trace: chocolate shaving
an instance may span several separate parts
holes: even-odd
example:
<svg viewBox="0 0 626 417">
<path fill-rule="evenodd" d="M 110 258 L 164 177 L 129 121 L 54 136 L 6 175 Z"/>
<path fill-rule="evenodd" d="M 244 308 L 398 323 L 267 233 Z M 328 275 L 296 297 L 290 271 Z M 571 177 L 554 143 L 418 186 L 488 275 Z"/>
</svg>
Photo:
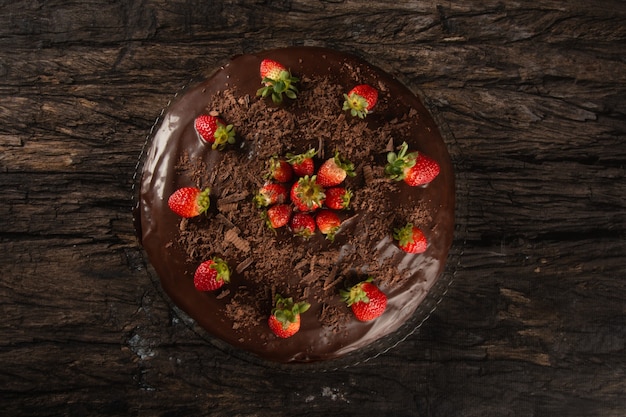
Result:
<svg viewBox="0 0 626 417">
<path fill-rule="evenodd" d="M 217 220 L 224 225 L 225 225 L 231 229 L 234 229 L 239 230 L 234 223 L 233 223 L 229 220 L 221 213 L 215 216 L 216 221 Z"/>
<path fill-rule="evenodd" d="M 328 276 L 327 276 L 325 282 L 324 280 L 323 290 L 326 291 L 332 288 L 337 284 L 343 280 L 343 277 L 339 276 L 339 277 L 335 279 L 337 275 L 338 269 L 338 265 L 335 265 Z"/>
<path fill-rule="evenodd" d="M 222 197 L 221 202 L 225 204 L 233 203 L 235 202 L 239 202 L 247 198 L 249 194 L 248 192 L 244 191 L 245 192 L 241 192 L 228 195 L 229 196 Z"/>
<path fill-rule="evenodd" d="M 236 272 L 240 274 L 241 273 L 246 269 L 254 262 L 254 258 L 250 257 L 248 257 L 243 261 L 238 264 L 236 268 Z"/>
<path fill-rule="evenodd" d="M 250 251 L 250 246 L 248 242 L 240 237 L 236 228 L 234 228 L 227 231 L 224 236 L 224 241 L 233 244 L 237 249 L 246 253 Z"/>
</svg>

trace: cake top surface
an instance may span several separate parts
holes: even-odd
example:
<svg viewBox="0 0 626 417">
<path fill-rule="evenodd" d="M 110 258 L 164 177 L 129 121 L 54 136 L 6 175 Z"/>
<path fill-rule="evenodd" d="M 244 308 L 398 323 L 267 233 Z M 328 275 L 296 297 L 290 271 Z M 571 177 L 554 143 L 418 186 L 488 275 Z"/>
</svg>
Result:
<svg viewBox="0 0 626 417">
<path fill-rule="evenodd" d="M 454 220 L 454 180 L 450 158 L 435 122 L 417 97 L 393 77 L 355 56 L 321 48 L 295 47 L 237 56 L 207 79 L 187 89 L 168 108 L 155 134 L 143 167 L 139 205 L 141 240 L 166 292 L 176 304 L 214 336 L 270 360 L 282 362 L 305 362 L 339 357 L 394 331 L 410 317 L 442 272 L 452 239 Z M 269 159 L 275 156 L 304 153 L 314 149 L 316 168 L 337 153 L 354 164 L 355 176 L 346 178 L 344 185 L 353 193 L 349 209 L 340 211 L 341 226 L 333 241 L 318 233 L 306 240 L 286 227 L 271 231 L 260 216 L 264 210 L 252 203 L 255 195 L 265 182 Z M 389 152 L 396 152 L 402 142 L 439 162 L 440 174 L 429 184 L 417 188 L 386 178 L 384 170 Z M 370 276 L 389 299 L 384 315 L 369 322 L 356 321 L 340 295 L 341 290 Z M 255 95 L 261 86 L 259 67 L 265 57 L 280 61 L 298 78 L 297 97 L 278 104 Z M 287 339 L 276 338 L 266 325 L 276 293 L 310 303 L 311 308 L 302 315 L 301 331 Z M 206 214 L 183 220 L 167 207 L 167 198 L 179 187 L 210 188 L 211 205 Z M 216 114 L 234 127 L 236 142 L 220 152 L 203 142 L 194 128 L 194 119 L 201 114 Z M 214 256 L 224 259 L 232 271 L 230 283 L 209 294 L 194 289 L 193 276 L 198 264 Z M 345 93 L 360 83 L 376 87 L 379 99 L 374 110 L 362 119 L 342 109 Z M 399 250 L 392 231 L 408 223 L 417 224 L 428 238 L 427 251 L 416 255 Z"/>
</svg>

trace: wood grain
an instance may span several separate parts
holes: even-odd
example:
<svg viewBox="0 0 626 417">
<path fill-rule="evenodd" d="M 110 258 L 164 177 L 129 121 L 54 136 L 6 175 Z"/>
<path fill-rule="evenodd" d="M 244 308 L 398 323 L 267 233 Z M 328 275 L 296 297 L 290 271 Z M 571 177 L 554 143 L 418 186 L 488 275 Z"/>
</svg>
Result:
<svg viewBox="0 0 626 417">
<path fill-rule="evenodd" d="M 402 416 L 622 416 L 626 407 L 626 262 L 626 63 L 624 59 L 626 7 L 619 1 L 581 2 L 419 1 L 166 1 L 152 0 L 91 2 L 2 1 L 0 20 L 0 251 L 2 325 L 0 331 L 0 407 L 6 415 L 180 416 L 351 415 Z M 359 54 L 391 72 L 421 95 L 440 121 L 457 169 L 457 232 L 448 272 L 454 281 L 436 310 L 420 329 L 390 351 L 357 366 L 322 372 L 281 371 L 252 363 L 195 333 L 193 326 L 162 294 L 134 237 L 131 212 L 132 176 L 146 137 L 159 112 L 182 86 L 224 64 L 230 55 L 293 44 L 322 45 Z"/>
</svg>

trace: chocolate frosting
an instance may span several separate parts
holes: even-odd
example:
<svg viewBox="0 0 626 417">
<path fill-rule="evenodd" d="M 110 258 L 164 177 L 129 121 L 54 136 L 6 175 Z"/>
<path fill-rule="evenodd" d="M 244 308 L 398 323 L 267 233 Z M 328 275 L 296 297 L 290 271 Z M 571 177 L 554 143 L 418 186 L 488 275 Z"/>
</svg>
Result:
<svg viewBox="0 0 626 417">
<path fill-rule="evenodd" d="M 310 362 L 337 358 L 365 346 L 395 331 L 410 318 L 443 272 L 454 230 L 454 175 L 449 155 L 436 123 L 418 98 L 395 78 L 354 55 L 316 47 L 291 47 L 238 56 L 205 80 L 187 89 L 168 107 L 153 137 L 143 165 L 137 211 L 138 235 L 164 289 L 172 301 L 212 335 L 267 360 L 286 363 Z M 345 183 L 355 192 L 352 208 L 341 215 L 343 223 L 334 243 L 318 235 L 307 241 L 294 236 L 285 227 L 275 234 L 265 226 L 251 198 L 262 183 L 268 156 L 305 152 L 309 147 L 319 150 L 318 164 L 338 150 L 355 164 L 358 174 Z M 386 154 L 404 141 L 437 161 L 442 169 L 436 179 L 426 186 L 414 187 L 382 178 Z M 339 290 L 370 275 L 388 297 L 386 313 L 371 322 L 358 322 L 339 296 Z M 278 60 L 300 78 L 298 98 L 276 105 L 255 95 L 261 84 L 258 67 L 263 58 Z M 275 292 L 311 303 L 311 309 L 302 315 L 301 331 L 289 339 L 278 339 L 266 325 Z M 208 214 L 184 221 L 168 209 L 167 198 L 178 188 L 185 186 L 211 187 L 211 207 Z M 199 139 L 192 122 L 200 113 L 216 112 L 236 129 L 238 143 L 219 152 Z M 215 292 L 203 293 L 194 288 L 193 275 L 198 263 L 215 255 L 225 259 L 232 270 L 231 282 Z M 355 119 L 341 109 L 344 95 L 354 84 L 368 83 L 379 90 L 379 102 L 365 120 Z M 403 253 L 392 240 L 392 230 L 410 221 L 422 228 L 430 243 L 425 253 L 414 255 Z M 374 177 L 368 181 L 365 172 L 370 168 Z"/>
</svg>

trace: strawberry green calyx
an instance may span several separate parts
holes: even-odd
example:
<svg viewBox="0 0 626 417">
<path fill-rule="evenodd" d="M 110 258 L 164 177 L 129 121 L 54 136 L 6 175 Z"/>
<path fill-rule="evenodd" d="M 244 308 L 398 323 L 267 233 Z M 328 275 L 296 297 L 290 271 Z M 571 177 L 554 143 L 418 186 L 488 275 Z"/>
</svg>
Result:
<svg viewBox="0 0 626 417">
<path fill-rule="evenodd" d="M 387 155 L 387 164 L 385 167 L 385 173 L 387 177 L 393 180 L 399 181 L 403 180 L 406 174 L 407 170 L 415 165 L 418 154 L 417 152 L 413 152 L 407 153 L 408 149 L 408 144 L 403 141 L 398 153 L 390 152 Z"/>
<path fill-rule="evenodd" d="M 364 284 L 373 282 L 373 277 L 368 277 L 367 279 L 356 284 L 347 290 L 340 290 L 340 295 L 342 299 L 347 305 L 349 307 L 358 302 L 369 303 L 370 300 L 367 293 L 364 289 Z"/>
<path fill-rule="evenodd" d="M 291 324 L 296 322 L 300 314 L 305 312 L 310 308 L 310 304 L 306 302 L 302 302 L 294 303 L 294 302 L 292 297 L 286 298 L 282 297 L 280 294 L 276 294 L 275 299 L 275 305 L 271 312 L 282 325 L 284 329 L 288 328 Z"/>
<path fill-rule="evenodd" d="M 408 223 L 401 228 L 394 229 L 393 237 L 397 240 L 400 247 L 404 247 L 409 244 L 414 243 L 413 230 L 413 223 Z"/>
<path fill-rule="evenodd" d="M 344 94 L 344 99 L 343 110 L 349 110 L 352 116 L 361 118 L 361 119 L 365 118 L 368 113 L 368 104 L 367 100 L 363 97 L 355 93 L 349 94 Z"/>
<path fill-rule="evenodd" d="M 291 72 L 287 70 L 281 70 L 276 78 L 264 77 L 262 80 L 265 86 L 257 90 L 257 96 L 266 97 L 271 96 L 272 101 L 276 104 L 282 103 L 283 99 L 283 94 L 291 99 L 296 99 L 297 97 L 298 90 L 294 83 L 299 82 L 298 78 L 292 76 Z"/>
<path fill-rule="evenodd" d="M 206 188 L 199 194 L 196 200 L 196 202 L 198 206 L 198 210 L 200 214 L 206 212 L 210 206 L 210 188 Z"/>
<path fill-rule="evenodd" d="M 230 270 L 228 264 L 222 259 L 218 257 L 213 257 L 212 259 L 213 263 L 210 265 L 210 269 L 216 270 L 217 274 L 215 278 L 217 282 L 222 281 L 226 283 L 230 283 Z"/>
<path fill-rule="evenodd" d="M 340 152 L 335 152 L 334 159 L 336 165 L 340 168 L 344 170 L 347 176 L 352 177 L 356 176 L 354 164 L 351 162 L 342 158 L 339 153 Z"/>
<path fill-rule="evenodd" d="M 344 94 L 344 99 L 343 110 L 350 110 L 350 112 L 353 117 L 357 116 L 363 120 L 371 111 L 378 101 L 378 91 L 370 85 L 365 84 L 361 84 L 354 87 L 346 94 Z"/>
<path fill-rule="evenodd" d="M 304 161 L 308 159 L 312 158 L 316 155 L 317 151 L 316 150 L 311 148 L 305 152 L 300 154 L 287 153 L 286 156 L 286 161 L 293 165 L 296 164 L 300 164 Z"/>
<path fill-rule="evenodd" d="M 215 139 L 212 145 L 212 149 L 223 150 L 227 144 L 235 144 L 235 132 L 233 124 L 226 125 L 219 123 L 214 135 Z"/>
</svg>

